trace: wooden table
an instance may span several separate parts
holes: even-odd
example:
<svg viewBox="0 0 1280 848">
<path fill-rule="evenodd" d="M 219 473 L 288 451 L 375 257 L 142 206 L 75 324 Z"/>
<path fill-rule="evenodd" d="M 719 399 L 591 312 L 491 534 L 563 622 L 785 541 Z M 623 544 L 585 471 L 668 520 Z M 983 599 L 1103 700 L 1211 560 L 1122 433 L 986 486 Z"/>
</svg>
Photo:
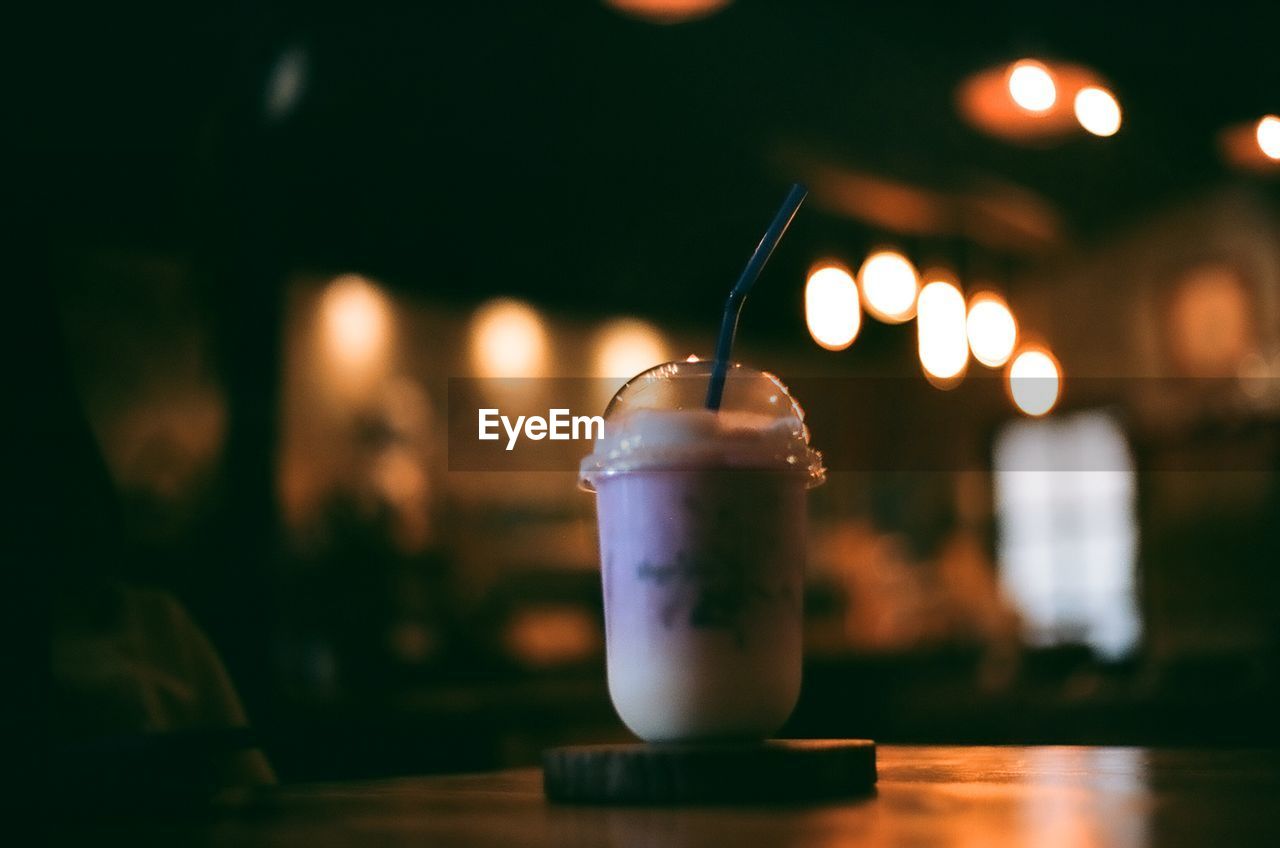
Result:
<svg viewBox="0 0 1280 848">
<path fill-rule="evenodd" d="M 1074 747 L 880 747 L 877 794 L 864 800 L 808 806 L 691 808 L 564 807 L 545 802 L 538 770 L 529 769 L 474 775 L 410 778 L 368 782 L 287 787 L 237 800 L 200 821 L 179 817 L 58 825 L 59 842 L 100 845 L 104 839 L 132 844 L 282 846 L 426 846 L 430 845 L 537 846 L 711 846 L 715 848 L 761 845 L 830 846 L 1007 846 L 1178 845 L 1199 846 L 1280 845 L 1280 753 L 1261 750 L 1164 750 Z"/>
</svg>

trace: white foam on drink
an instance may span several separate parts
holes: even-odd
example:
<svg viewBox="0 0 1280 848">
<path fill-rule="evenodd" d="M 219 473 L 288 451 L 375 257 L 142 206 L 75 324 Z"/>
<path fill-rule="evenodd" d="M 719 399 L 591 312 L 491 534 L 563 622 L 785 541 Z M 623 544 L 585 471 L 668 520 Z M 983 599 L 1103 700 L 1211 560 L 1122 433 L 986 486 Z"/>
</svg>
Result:
<svg viewBox="0 0 1280 848">
<path fill-rule="evenodd" d="M 701 409 L 665 410 L 641 408 L 607 420 L 603 437 L 596 440 L 595 451 L 581 462 L 580 471 L 582 482 L 591 487 L 598 478 L 631 471 L 712 466 L 717 467 L 791 470 L 809 475 L 814 484 L 823 478 L 821 455 L 808 446 L 808 433 L 802 422 L 792 417 L 781 418 L 751 412 Z"/>
</svg>

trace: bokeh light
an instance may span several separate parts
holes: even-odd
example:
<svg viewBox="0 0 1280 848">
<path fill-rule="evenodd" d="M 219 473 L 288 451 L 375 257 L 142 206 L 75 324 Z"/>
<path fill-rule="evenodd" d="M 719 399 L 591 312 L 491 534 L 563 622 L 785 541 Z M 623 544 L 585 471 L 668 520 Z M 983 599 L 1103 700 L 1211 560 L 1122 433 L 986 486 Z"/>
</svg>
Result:
<svg viewBox="0 0 1280 848">
<path fill-rule="evenodd" d="M 1252 306 L 1248 286 L 1237 267 L 1225 262 L 1214 261 L 1194 266 L 1186 271 L 1174 282 L 1169 303 L 1169 348 L 1176 363 L 1185 374 L 1198 377 L 1225 377 L 1235 372 L 1240 360 L 1256 346 L 1256 309 Z"/>
<path fill-rule="evenodd" d="M 872 253 L 864 262 L 859 272 L 859 281 L 864 303 L 869 313 L 880 320 L 889 323 L 899 323 L 913 318 L 918 290 L 918 276 L 915 268 L 905 256 L 889 249 Z"/>
<path fill-rule="evenodd" d="M 532 307 L 520 301 L 503 298 L 490 301 L 478 308 L 471 321 L 471 353 L 474 370 L 478 376 L 488 378 L 515 378 L 540 376 L 544 373 L 548 345 L 543 321 Z"/>
<path fill-rule="evenodd" d="M 1074 100 L 1074 109 L 1075 115 L 1081 126 L 1090 133 L 1102 137 L 1113 136 L 1120 129 L 1122 118 L 1119 103 L 1111 92 L 1099 86 L 1087 86 L 1077 93 Z"/>
<path fill-rule="evenodd" d="M 1010 95 L 1016 104 L 1027 111 L 1036 113 L 1045 112 L 1052 108 L 1057 98 L 1056 85 L 1052 75 L 1044 64 L 1031 60 L 1021 60 L 1011 66 L 1008 76 L 1008 87 Z"/>
<path fill-rule="evenodd" d="M 268 75 L 264 93 L 264 108 L 269 118 L 278 119 L 285 117 L 297 106 L 307 85 L 309 64 L 307 54 L 301 47 L 295 46 L 285 50 L 279 57 Z"/>
<path fill-rule="evenodd" d="M 667 24 L 682 23 L 709 16 L 729 5 L 732 0 L 605 0 L 606 4 L 629 16 L 654 23 Z"/>
<path fill-rule="evenodd" d="M 643 321 L 628 318 L 613 321 L 604 326 L 597 336 L 594 359 L 596 376 L 604 378 L 629 378 L 669 359 L 665 341 L 660 332 L 651 325 Z"/>
<path fill-rule="evenodd" d="M 1224 160 L 1236 170 L 1273 177 L 1280 173 L 1280 116 L 1269 114 L 1260 118 L 1247 120 L 1224 127 L 1218 132 L 1217 145 Z"/>
<path fill-rule="evenodd" d="M 861 324 L 861 311 L 857 286 L 848 270 L 836 264 L 823 264 L 810 272 L 805 289 L 805 308 L 806 322 L 811 336 L 818 345 L 829 350 L 842 350 L 850 346 L 858 334 Z"/>
<path fill-rule="evenodd" d="M 1018 409 L 1029 416 L 1038 417 L 1049 413 L 1056 405 L 1060 395 L 1061 383 L 1061 370 L 1055 358 L 1046 350 L 1038 347 L 1021 350 L 1013 360 L 1007 372 L 1008 388 L 1011 398 Z"/>
<path fill-rule="evenodd" d="M 956 90 L 956 104 L 961 116 L 976 129 L 1009 142 L 1021 143 L 1068 138 L 1078 133 L 1081 127 L 1075 108 L 1076 94 L 1086 89 L 1101 89 L 1114 97 L 1096 71 L 1086 66 L 1058 61 L 1051 63 L 1027 60 L 1011 65 L 1006 63 L 977 71 L 962 79 Z M 1086 95 L 1084 103 L 1091 108 L 1087 113 L 1092 120 L 1096 95 Z"/>
<path fill-rule="evenodd" d="M 391 338 L 392 312 L 386 295 L 375 285 L 359 275 L 347 274 L 335 278 L 324 291 L 320 303 L 320 315 L 324 346 L 333 363 L 349 376 L 355 376 L 374 368 L 388 355 Z"/>
<path fill-rule="evenodd" d="M 924 286 L 919 294 L 917 312 L 918 349 L 922 367 L 929 381 L 940 388 L 952 388 L 962 377 L 967 365 L 969 350 L 966 332 L 966 306 L 964 296 L 956 286 L 949 282 L 935 279 Z"/>
<path fill-rule="evenodd" d="M 987 292 L 974 295 L 970 302 L 966 322 L 966 330 L 969 346 L 976 360 L 989 367 L 998 367 L 1004 364 L 1013 352 L 1017 339 L 1017 324 L 1007 304 L 997 295 Z"/>
<path fill-rule="evenodd" d="M 1267 115 L 1260 119 L 1256 127 L 1255 134 L 1259 149 L 1269 158 L 1273 160 L 1280 160 L 1280 117 L 1273 115 Z"/>
</svg>

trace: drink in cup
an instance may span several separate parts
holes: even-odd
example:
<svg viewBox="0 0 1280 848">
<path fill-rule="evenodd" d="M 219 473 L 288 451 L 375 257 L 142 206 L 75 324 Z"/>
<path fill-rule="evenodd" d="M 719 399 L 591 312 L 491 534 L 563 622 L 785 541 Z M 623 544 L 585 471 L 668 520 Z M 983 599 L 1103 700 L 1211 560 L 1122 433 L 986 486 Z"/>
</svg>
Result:
<svg viewBox="0 0 1280 848">
<path fill-rule="evenodd" d="M 820 454 L 810 448 L 802 410 L 777 377 L 739 365 L 729 367 L 719 410 L 706 409 L 703 403 L 712 365 L 706 361 L 669 363 L 640 374 L 620 390 L 607 409 L 604 435 L 581 465 L 581 483 L 596 493 L 603 580 L 609 692 L 618 715 L 635 734 L 648 742 L 767 738 L 786 721 L 799 695 L 802 653 L 802 610 L 806 531 L 806 490 L 824 479 Z"/>
</svg>

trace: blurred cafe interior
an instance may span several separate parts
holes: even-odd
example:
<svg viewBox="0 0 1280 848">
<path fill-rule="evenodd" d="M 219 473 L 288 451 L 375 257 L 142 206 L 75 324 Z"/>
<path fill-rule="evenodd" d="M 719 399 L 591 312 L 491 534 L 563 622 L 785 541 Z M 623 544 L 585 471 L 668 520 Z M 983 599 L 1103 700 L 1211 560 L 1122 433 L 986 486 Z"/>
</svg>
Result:
<svg viewBox="0 0 1280 848">
<path fill-rule="evenodd" d="M 803 692 L 784 736 L 874 738 L 882 743 L 1280 744 L 1280 16 L 1265 4 L 998 4 L 981 13 L 953 4 L 650 0 L 396 4 L 158 4 L 98 7 L 59 25 L 58 55 L 40 64 L 39 120 L 17 133 L 40 180 L 42 330 L 62 397 L 49 445 L 66 501 L 52 574 L 52 736 L 66 768 L 135 740 L 229 729 L 253 734 L 244 773 L 291 782 L 531 766 L 547 745 L 629 739 L 608 701 L 595 506 L 572 467 L 470 470 L 451 463 L 450 380 L 478 378 L 575 378 L 582 392 L 564 403 L 597 415 L 626 378 L 662 362 L 712 354 L 725 296 L 789 184 L 803 182 L 810 194 L 744 307 L 734 359 L 774 372 L 794 389 L 831 471 L 810 497 Z"/>
</svg>

